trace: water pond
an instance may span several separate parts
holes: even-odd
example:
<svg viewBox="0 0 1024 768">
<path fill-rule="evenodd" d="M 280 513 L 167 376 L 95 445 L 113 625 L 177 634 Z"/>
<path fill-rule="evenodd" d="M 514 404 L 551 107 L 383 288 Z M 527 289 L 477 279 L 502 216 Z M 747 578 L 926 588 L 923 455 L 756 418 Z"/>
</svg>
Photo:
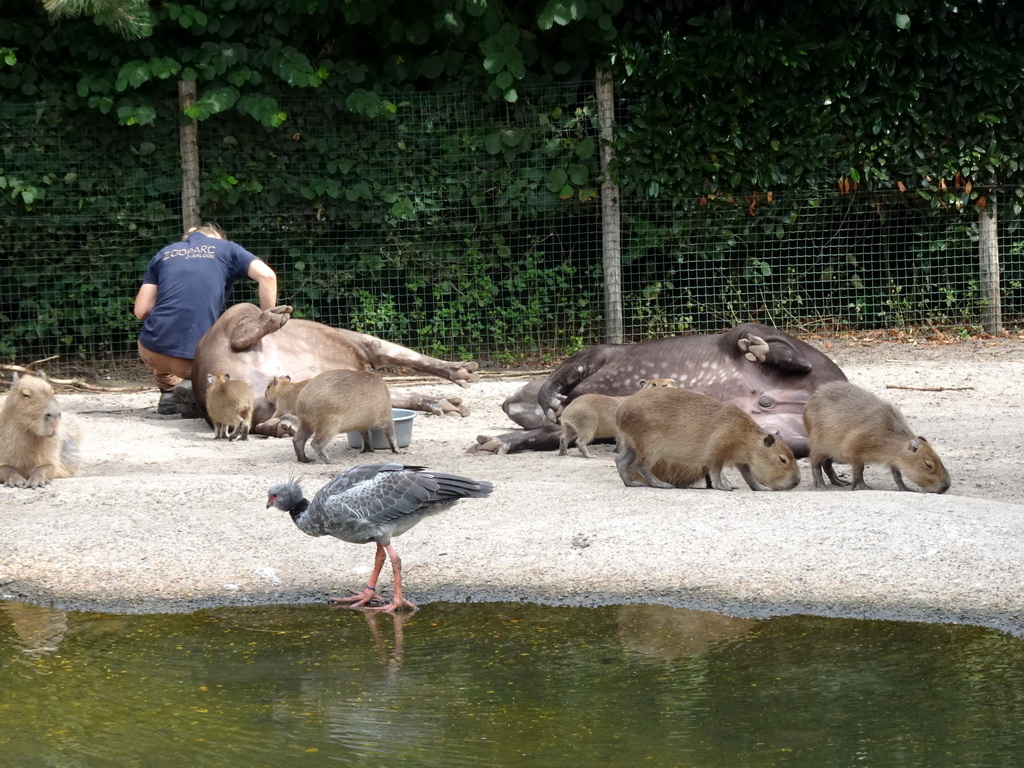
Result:
<svg viewBox="0 0 1024 768">
<path fill-rule="evenodd" d="M 777 766 L 1024 766 L 1024 640 L 974 627 L 797 617 L 746 620 L 653 605 L 563 609 L 521 604 L 431 604 L 406 617 L 375 616 L 317 605 L 215 609 L 189 614 L 124 615 L 57 611 L 19 603 L 0 602 L 0 766 L 277 766 L 286 764 L 384 766 L 670 766 L 711 768 Z"/>
</svg>

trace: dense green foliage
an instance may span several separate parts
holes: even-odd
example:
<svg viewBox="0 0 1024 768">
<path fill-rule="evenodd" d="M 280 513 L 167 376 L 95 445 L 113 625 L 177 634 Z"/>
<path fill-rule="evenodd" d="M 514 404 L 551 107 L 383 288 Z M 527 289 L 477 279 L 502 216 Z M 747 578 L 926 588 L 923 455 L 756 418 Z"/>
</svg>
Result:
<svg viewBox="0 0 1024 768">
<path fill-rule="evenodd" d="M 631 119 L 619 139 L 620 148 L 629 153 L 621 171 L 625 188 L 684 200 L 727 192 L 780 189 L 834 188 L 838 184 L 915 190 L 938 202 L 962 205 L 985 194 L 985 186 L 998 183 L 1020 184 L 1024 170 L 1024 102 L 1019 73 L 1024 69 L 1024 11 L 1013 3 L 996 0 L 933 3 L 929 0 L 821 3 L 797 2 L 749 2 L 667 3 L 663 14 L 625 43 L 617 61 L 631 75 L 626 78 Z M 671 23 L 672 14 L 692 16 L 681 28 Z"/>
<path fill-rule="evenodd" d="M 972 253 L 975 213 L 998 184 L 1003 218 L 1020 213 L 1024 10 L 1005 0 L 836 2 L 552 0 L 432 0 L 422 3 L 368 0 L 205 0 L 201 3 L 151 2 L 152 35 L 132 40 L 87 15 L 53 20 L 36 0 L 9 0 L 0 28 L 0 139 L 0 248 L 18 259 L 0 266 L 0 319 L 5 327 L 0 353 L 12 357 L 35 340 L 58 338 L 64 351 L 86 354 L 130 348 L 130 301 L 147 257 L 179 232 L 177 190 L 178 80 L 196 80 L 199 100 L 186 114 L 200 122 L 203 212 L 273 263 L 282 277 L 282 296 L 304 315 L 365 330 L 441 354 L 516 355 L 536 347 L 567 349 L 601 338 L 597 141 L 592 79 L 597 64 L 612 69 L 617 89 L 614 174 L 623 191 L 627 326 L 634 337 L 706 328 L 753 317 L 783 324 L 808 319 L 884 326 L 928 319 L 970 323 L 979 304 Z M 1020 299 L 1020 250 L 1011 245 L 1006 274 L 1010 308 Z"/>
</svg>

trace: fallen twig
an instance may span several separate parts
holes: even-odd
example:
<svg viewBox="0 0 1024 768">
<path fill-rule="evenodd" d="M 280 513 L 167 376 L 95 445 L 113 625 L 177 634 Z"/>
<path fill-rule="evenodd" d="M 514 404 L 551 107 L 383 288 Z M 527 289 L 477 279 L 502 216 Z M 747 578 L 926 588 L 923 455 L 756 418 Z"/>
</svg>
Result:
<svg viewBox="0 0 1024 768">
<path fill-rule="evenodd" d="M 940 386 L 936 387 L 917 387 L 887 384 L 886 389 L 895 389 L 917 391 L 937 392 L 946 391 L 963 391 L 976 389 L 972 386 L 956 387 L 944 387 Z"/>
<path fill-rule="evenodd" d="M 141 392 L 153 389 L 155 387 L 138 385 L 122 386 L 114 386 L 93 384 L 82 379 L 65 379 L 46 377 L 51 384 L 92 392 L 119 393 Z M 53 358 L 47 358 L 43 360 L 37 361 L 27 366 L 12 364 L 6 364 L 0 365 L 0 370 L 10 371 L 25 374 L 35 373 L 34 366 Z"/>
</svg>

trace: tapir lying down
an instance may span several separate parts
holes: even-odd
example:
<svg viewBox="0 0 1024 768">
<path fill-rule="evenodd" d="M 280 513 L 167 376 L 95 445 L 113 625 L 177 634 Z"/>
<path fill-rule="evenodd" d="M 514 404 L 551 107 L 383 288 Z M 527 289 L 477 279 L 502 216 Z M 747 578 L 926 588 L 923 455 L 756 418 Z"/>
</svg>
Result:
<svg viewBox="0 0 1024 768">
<path fill-rule="evenodd" d="M 478 379 L 476 362 L 449 362 L 423 355 L 405 347 L 373 336 L 301 319 L 290 319 L 291 307 L 281 306 L 262 312 L 253 304 L 243 303 L 228 308 L 198 343 L 193 363 L 191 380 L 194 416 L 206 416 L 207 374 L 229 374 L 232 379 L 248 383 L 256 395 L 252 430 L 258 434 L 281 436 L 290 432 L 278 419 L 270 419 L 275 409 L 263 396 L 267 384 L 274 376 L 289 375 L 294 380 L 308 379 L 326 370 L 358 370 L 400 367 L 438 376 L 464 387 Z M 424 395 L 392 393 L 393 406 L 439 414 L 456 412 L 463 416 L 469 413 L 458 398 L 441 398 Z M 185 416 L 189 397 L 187 388 L 178 388 Z"/>
<path fill-rule="evenodd" d="M 816 388 L 828 381 L 847 380 L 843 371 L 823 353 L 799 339 L 762 324 L 745 323 L 718 334 L 673 337 L 633 344 L 600 344 L 572 354 L 545 379 L 535 380 L 507 398 L 502 407 L 508 417 L 525 429 L 494 436 L 479 436 L 469 452 L 511 453 L 526 450 L 553 450 L 559 447 L 560 427 L 555 421 L 562 407 L 577 397 L 591 392 L 620 397 L 636 392 L 644 379 L 673 378 L 680 388 L 696 390 L 723 402 L 734 402 L 767 432 L 780 436 L 798 458 L 808 455 L 807 438 L 802 419 L 804 406 Z"/>
</svg>

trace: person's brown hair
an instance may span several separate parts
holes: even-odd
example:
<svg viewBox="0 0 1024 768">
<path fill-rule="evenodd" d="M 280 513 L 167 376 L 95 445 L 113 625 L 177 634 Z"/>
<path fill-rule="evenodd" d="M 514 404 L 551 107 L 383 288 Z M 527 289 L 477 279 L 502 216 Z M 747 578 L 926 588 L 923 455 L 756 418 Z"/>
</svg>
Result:
<svg viewBox="0 0 1024 768">
<path fill-rule="evenodd" d="M 188 236 L 196 232 L 223 239 L 227 239 L 226 235 L 222 229 L 215 223 L 211 222 L 205 222 L 197 227 L 191 227 L 183 235 L 182 240 L 186 240 Z"/>
</svg>

